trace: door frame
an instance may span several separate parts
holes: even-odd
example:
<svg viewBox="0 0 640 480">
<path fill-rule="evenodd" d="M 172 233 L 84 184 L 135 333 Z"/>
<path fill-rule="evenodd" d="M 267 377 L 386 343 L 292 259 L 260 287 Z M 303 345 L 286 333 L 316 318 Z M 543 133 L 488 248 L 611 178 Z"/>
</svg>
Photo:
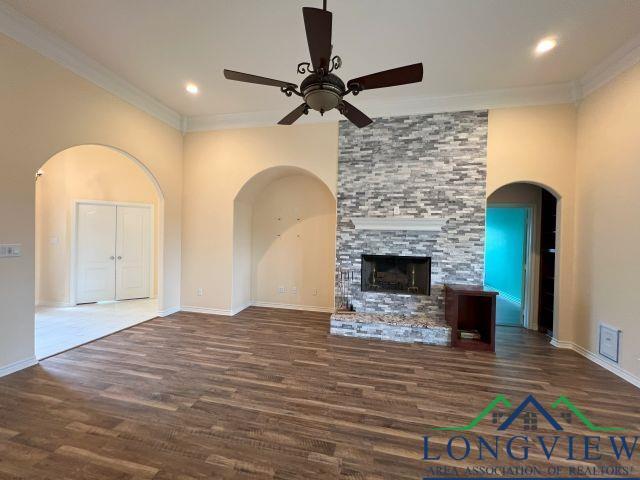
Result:
<svg viewBox="0 0 640 480">
<path fill-rule="evenodd" d="M 69 260 L 69 293 L 70 305 L 77 306 L 76 296 L 77 288 L 77 251 L 78 241 L 77 237 L 78 233 L 78 209 L 80 205 L 108 205 L 116 207 L 135 207 L 148 208 L 150 211 L 150 227 L 151 233 L 149 237 L 150 266 L 149 271 L 149 298 L 157 298 L 154 294 L 155 260 L 155 231 L 156 227 L 155 210 L 155 206 L 152 204 L 137 202 L 123 202 L 96 200 L 74 199 L 72 202 L 70 228 L 71 226 L 70 238 L 71 242 Z"/>
<path fill-rule="evenodd" d="M 535 257 L 535 234 L 536 236 L 535 220 L 538 214 L 536 205 L 528 203 L 487 203 L 487 208 L 519 208 L 527 210 L 526 231 L 527 235 L 524 256 L 525 270 L 524 274 L 523 297 L 523 313 L 521 321 L 521 326 L 528 329 L 537 330 L 538 326 L 537 315 L 534 315 L 536 308 L 534 304 L 535 294 L 536 265 L 532 265 L 532 261 Z M 486 269 L 486 257 L 485 259 L 485 271 Z"/>
</svg>

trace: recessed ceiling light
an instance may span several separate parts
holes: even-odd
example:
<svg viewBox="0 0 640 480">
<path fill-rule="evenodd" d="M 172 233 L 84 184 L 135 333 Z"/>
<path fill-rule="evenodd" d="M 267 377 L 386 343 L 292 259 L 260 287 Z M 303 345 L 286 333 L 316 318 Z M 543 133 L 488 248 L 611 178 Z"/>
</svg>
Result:
<svg viewBox="0 0 640 480">
<path fill-rule="evenodd" d="M 541 55 L 547 53 L 553 49 L 557 46 L 557 42 L 556 38 L 552 37 L 548 37 L 539 41 L 535 49 L 536 55 Z"/>
<path fill-rule="evenodd" d="M 185 87 L 186 91 L 189 93 L 194 95 L 199 93 L 199 88 L 196 84 L 192 83 L 188 83 Z"/>
</svg>

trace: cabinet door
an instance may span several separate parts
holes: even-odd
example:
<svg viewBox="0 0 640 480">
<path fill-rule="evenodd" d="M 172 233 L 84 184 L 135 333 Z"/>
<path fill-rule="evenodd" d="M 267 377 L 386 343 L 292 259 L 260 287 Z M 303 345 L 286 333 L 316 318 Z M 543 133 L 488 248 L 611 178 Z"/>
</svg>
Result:
<svg viewBox="0 0 640 480">
<path fill-rule="evenodd" d="M 116 264 L 115 260 L 116 218 L 117 213 L 115 205 L 105 205 L 79 204 L 77 210 L 76 303 L 88 303 L 115 299 L 115 276 Z"/>
<path fill-rule="evenodd" d="M 150 297 L 150 291 L 151 233 L 151 209 L 146 207 L 128 206 L 117 206 L 116 260 L 116 300 L 123 300 Z"/>
</svg>

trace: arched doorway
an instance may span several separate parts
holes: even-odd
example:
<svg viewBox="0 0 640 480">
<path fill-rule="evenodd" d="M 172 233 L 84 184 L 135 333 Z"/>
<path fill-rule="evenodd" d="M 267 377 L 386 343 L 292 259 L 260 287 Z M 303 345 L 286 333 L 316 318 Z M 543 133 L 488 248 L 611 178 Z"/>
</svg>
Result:
<svg viewBox="0 0 640 480">
<path fill-rule="evenodd" d="M 100 145 L 80 145 L 63 150 L 48 159 L 36 173 L 36 358 L 41 359 L 157 316 L 162 295 L 162 241 L 163 195 L 156 179 L 139 161 L 118 149 Z"/>
<path fill-rule="evenodd" d="M 236 313 L 250 305 L 323 311 L 333 311 L 333 288 L 334 282 L 336 205 L 334 196 L 324 182 L 308 171 L 297 167 L 282 166 L 267 169 L 254 176 L 244 184 L 234 199 L 233 281 L 232 312 Z"/>
<path fill-rule="evenodd" d="M 546 335 L 553 336 L 557 307 L 558 280 L 557 275 L 558 216 L 559 198 L 555 192 L 545 186 L 528 182 L 516 182 L 499 187 L 487 199 L 486 241 L 485 256 L 485 284 L 499 291 L 496 322 L 500 325 L 517 326 L 538 330 Z"/>
</svg>

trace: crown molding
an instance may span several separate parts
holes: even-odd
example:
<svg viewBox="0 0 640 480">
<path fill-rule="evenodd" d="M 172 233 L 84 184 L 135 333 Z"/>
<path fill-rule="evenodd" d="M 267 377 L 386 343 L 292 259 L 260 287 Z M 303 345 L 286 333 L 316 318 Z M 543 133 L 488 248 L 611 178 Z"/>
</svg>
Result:
<svg viewBox="0 0 640 480">
<path fill-rule="evenodd" d="M 580 80 L 580 84 L 583 97 L 588 95 L 612 80 L 620 74 L 634 66 L 640 62 L 640 33 L 629 41 L 587 72 Z"/>
<path fill-rule="evenodd" d="M 145 112 L 175 128 L 181 130 L 183 126 L 182 116 L 150 95 L 139 89 L 115 74 L 99 63 L 75 47 L 16 10 L 2 0 L 0 0 L 0 32 L 8 36 L 68 69 L 80 76 Z"/>
<path fill-rule="evenodd" d="M 12 38 L 134 106 L 184 133 L 275 125 L 287 112 L 287 108 L 273 110 L 185 117 L 114 73 L 72 45 L 16 10 L 4 1 L 0 0 L 0 32 Z M 379 117 L 396 116 L 554 104 L 577 102 L 628 69 L 640 62 L 640 33 L 587 72 L 583 77 L 574 82 L 539 86 L 521 87 L 439 96 L 420 96 L 395 99 L 367 99 L 366 94 L 356 98 L 355 104 L 373 118 Z M 323 117 L 313 114 L 301 118 L 297 123 L 304 124 L 337 122 L 343 119 L 337 112 L 329 112 Z"/>
<path fill-rule="evenodd" d="M 420 96 L 395 99 L 366 99 L 366 91 L 351 101 L 373 118 L 379 117 L 398 116 L 489 109 L 577 102 L 580 98 L 579 89 L 574 82 L 540 86 L 520 87 L 444 96 Z M 287 108 L 276 110 L 188 117 L 186 123 L 186 132 L 194 132 L 266 126 L 274 126 L 287 112 Z M 309 116 L 304 116 L 295 124 L 336 122 L 344 118 L 332 110 L 322 117 L 312 112 Z"/>
</svg>

